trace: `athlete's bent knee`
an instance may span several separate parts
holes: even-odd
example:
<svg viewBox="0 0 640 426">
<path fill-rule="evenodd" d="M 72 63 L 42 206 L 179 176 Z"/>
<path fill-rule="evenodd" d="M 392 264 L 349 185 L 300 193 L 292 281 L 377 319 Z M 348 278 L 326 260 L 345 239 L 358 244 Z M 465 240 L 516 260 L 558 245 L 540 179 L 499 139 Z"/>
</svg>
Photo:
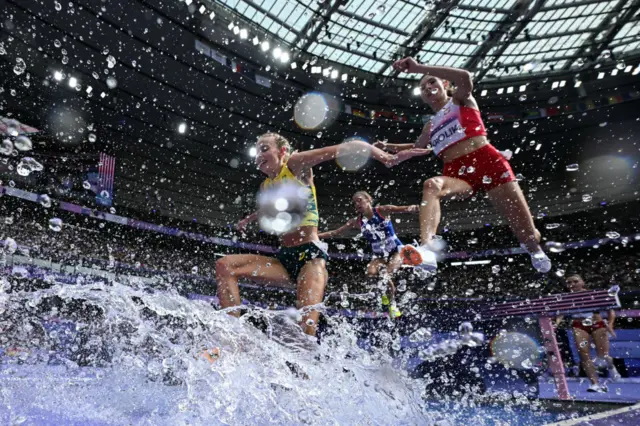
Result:
<svg viewBox="0 0 640 426">
<path fill-rule="evenodd" d="M 425 196 L 440 196 L 441 193 L 444 187 L 444 183 L 442 179 L 437 177 L 426 179 L 423 185 L 423 192 Z"/>
<path fill-rule="evenodd" d="M 230 276 L 233 268 L 233 266 L 231 262 L 227 257 L 224 257 L 216 261 L 216 266 L 215 270 L 216 274 L 216 277 Z"/>
</svg>

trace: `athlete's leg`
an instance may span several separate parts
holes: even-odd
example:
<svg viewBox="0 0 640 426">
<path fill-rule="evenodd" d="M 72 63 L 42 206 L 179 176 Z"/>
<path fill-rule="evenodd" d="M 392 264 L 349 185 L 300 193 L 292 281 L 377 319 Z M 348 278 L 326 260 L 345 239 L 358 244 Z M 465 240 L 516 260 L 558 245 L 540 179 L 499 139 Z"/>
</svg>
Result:
<svg viewBox="0 0 640 426">
<path fill-rule="evenodd" d="M 507 220 L 509 224 L 520 243 L 524 245 L 530 253 L 535 253 L 541 250 L 540 241 L 541 236 L 539 232 L 536 228 L 527 202 L 517 181 L 505 183 L 495 188 L 491 189 L 488 193 L 489 198 L 493 205 Z"/>
<path fill-rule="evenodd" d="M 403 263 L 402 257 L 399 252 L 391 256 L 386 264 L 386 271 L 389 276 L 388 284 L 389 292 L 391 300 L 395 300 L 395 295 L 396 289 L 393 277 L 395 273 Z"/>
<path fill-rule="evenodd" d="M 367 266 L 366 273 L 368 277 L 376 277 L 381 271 L 381 267 L 382 269 L 385 265 L 385 264 L 384 260 L 379 258 L 374 258 Z"/>
<path fill-rule="evenodd" d="M 446 197 L 454 197 L 462 199 L 474 194 L 472 188 L 466 181 L 450 177 L 440 176 L 427 179 L 423 185 L 423 196 L 420 208 L 420 217 L 421 245 L 429 244 L 436 233 L 441 219 L 441 213 L 440 200 Z"/>
<path fill-rule="evenodd" d="M 616 368 L 614 364 L 613 358 L 609 354 L 609 346 L 610 346 L 608 329 L 604 328 L 600 328 L 592 331 L 591 337 L 593 340 L 596 347 L 596 355 L 597 357 L 606 361 L 608 372 L 609 370 L 609 377 L 615 380 L 620 378 L 620 375 Z"/>
<path fill-rule="evenodd" d="M 590 350 L 589 346 L 590 337 L 588 333 L 584 330 L 574 327 L 573 330 L 575 341 L 579 355 L 582 367 L 590 380 L 592 384 L 598 384 L 599 382 L 595 367 L 591 358 L 590 357 Z"/>
<path fill-rule="evenodd" d="M 227 255 L 216 262 L 216 270 L 217 292 L 221 307 L 226 308 L 234 306 L 239 306 L 241 302 L 238 283 L 239 279 L 244 278 L 260 284 L 281 285 L 292 284 L 289 275 L 284 267 L 277 259 L 264 256 L 248 254 Z M 239 316 L 239 310 L 230 314 L 235 316 Z"/>
<path fill-rule="evenodd" d="M 300 272 L 297 278 L 297 308 L 300 309 L 304 307 L 318 304 L 323 301 L 325 288 L 328 277 L 325 260 L 321 258 L 316 258 L 305 263 Z M 302 316 L 301 326 L 305 333 L 311 335 L 315 335 L 319 317 L 319 311 L 312 311 Z M 307 324 L 309 318 L 314 323 Z"/>
<path fill-rule="evenodd" d="M 590 333 L 596 347 L 596 353 L 597 357 L 605 359 L 609 358 L 609 339 L 608 332 L 606 328 L 599 328 Z"/>
</svg>

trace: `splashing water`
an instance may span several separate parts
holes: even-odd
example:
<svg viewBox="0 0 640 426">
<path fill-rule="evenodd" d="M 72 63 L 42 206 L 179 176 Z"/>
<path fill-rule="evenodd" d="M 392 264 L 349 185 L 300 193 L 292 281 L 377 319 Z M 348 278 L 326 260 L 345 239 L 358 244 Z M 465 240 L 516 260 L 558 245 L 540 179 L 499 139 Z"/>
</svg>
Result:
<svg viewBox="0 0 640 426">
<path fill-rule="evenodd" d="M 174 292 L 159 292 L 143 286 L 138 289 L 123 284 L 94 282 L 80 286 L 57 284 L 43 290 L 2 294 L 0 308 L 2 323 L 11 324 L 0 337 L 1 348 L 16 348 L 0 371 L 5 383 L 2 395 L 4 405 L 20 411 L 20 407 L 28 407 L 20 415 L 30 416 L 29 410 L 47 413 L 47 417 L 124 424 L 134 419 L 136 424 L 180 424 L 184 423 L 267 424 L 422 424 L 429 423 L 429 415 L 421 411 L 419 382 L 390 367 L 390 357 L 385 353 L 358 349 L 353 328 L 339 327 L 319 345 L 302 335 L 296 325 L 281 314 L 255 309 L 248 316 L 266 319 L 271 338 L 246 323 L 214 309 L 208 302 L 187 299 Z M 216 348 L 220 358 L 205 357 Z M 33 392 L 35 386 L 48 392 Z M 346 405 L 359 410 L 343 410 Z"/>
</svg>

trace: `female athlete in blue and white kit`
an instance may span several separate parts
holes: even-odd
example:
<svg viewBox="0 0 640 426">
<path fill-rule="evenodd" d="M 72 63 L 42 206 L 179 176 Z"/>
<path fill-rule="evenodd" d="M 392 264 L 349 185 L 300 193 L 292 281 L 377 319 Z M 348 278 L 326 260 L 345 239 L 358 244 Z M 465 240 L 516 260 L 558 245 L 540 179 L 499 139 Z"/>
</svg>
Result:
<svg viewBox="0 0 640 426">
<path fill-rule="evenodd" d="M 399 253 L 403 245 L 396 235 L 391 221 L 388 215 L 392 213 L 417 213 L 419 209 L 418 205 L 403 206 L 388 205 L 373 207 L 371 195 L 364 191 L 358 191 L 353 195 L 352 200 L 359 217 L 350 219 L 345 225 L 337 229 L 319 234 L 319 239 L 330 238 L 343 233 L 350 229 L 360 229 L 361 234 L 371 245 L 374 256 L 372 260 L 368 265 L 366 273 L 370 277 L 381 276 L 388 284 L 388 297 L 383 296 L 382 301 L 384 305 L 389 304 L 391 317 L 398 317 L 400 313 L 393 302 L 395 293 L 395 286 L 390 276 L 402 265 L 402 259 Z"/>
</svg>

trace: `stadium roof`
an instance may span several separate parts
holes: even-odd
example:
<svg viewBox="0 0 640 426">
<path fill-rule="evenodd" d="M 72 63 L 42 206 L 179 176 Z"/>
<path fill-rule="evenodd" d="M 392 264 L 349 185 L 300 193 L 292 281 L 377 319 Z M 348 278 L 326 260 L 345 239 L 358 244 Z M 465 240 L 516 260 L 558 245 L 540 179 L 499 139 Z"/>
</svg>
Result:
<svg viewBox="0 0 640 426">
<path fill-rule="evenodd" d="M 528 73 L 580 69 L 601 60 L 620 59 L 640 51 L 640 0 L 357 0 L 215 0 L 216 3 L 249 20 L 284 43 L 293 51 L 300 51 L 332 62 L 366 71 L 383 77 L 397 75 L 390 65 L 399 57 L 413 56 L 428 64 L 461 67 L 474 72 L 476 81 Z"/>
</svg>

